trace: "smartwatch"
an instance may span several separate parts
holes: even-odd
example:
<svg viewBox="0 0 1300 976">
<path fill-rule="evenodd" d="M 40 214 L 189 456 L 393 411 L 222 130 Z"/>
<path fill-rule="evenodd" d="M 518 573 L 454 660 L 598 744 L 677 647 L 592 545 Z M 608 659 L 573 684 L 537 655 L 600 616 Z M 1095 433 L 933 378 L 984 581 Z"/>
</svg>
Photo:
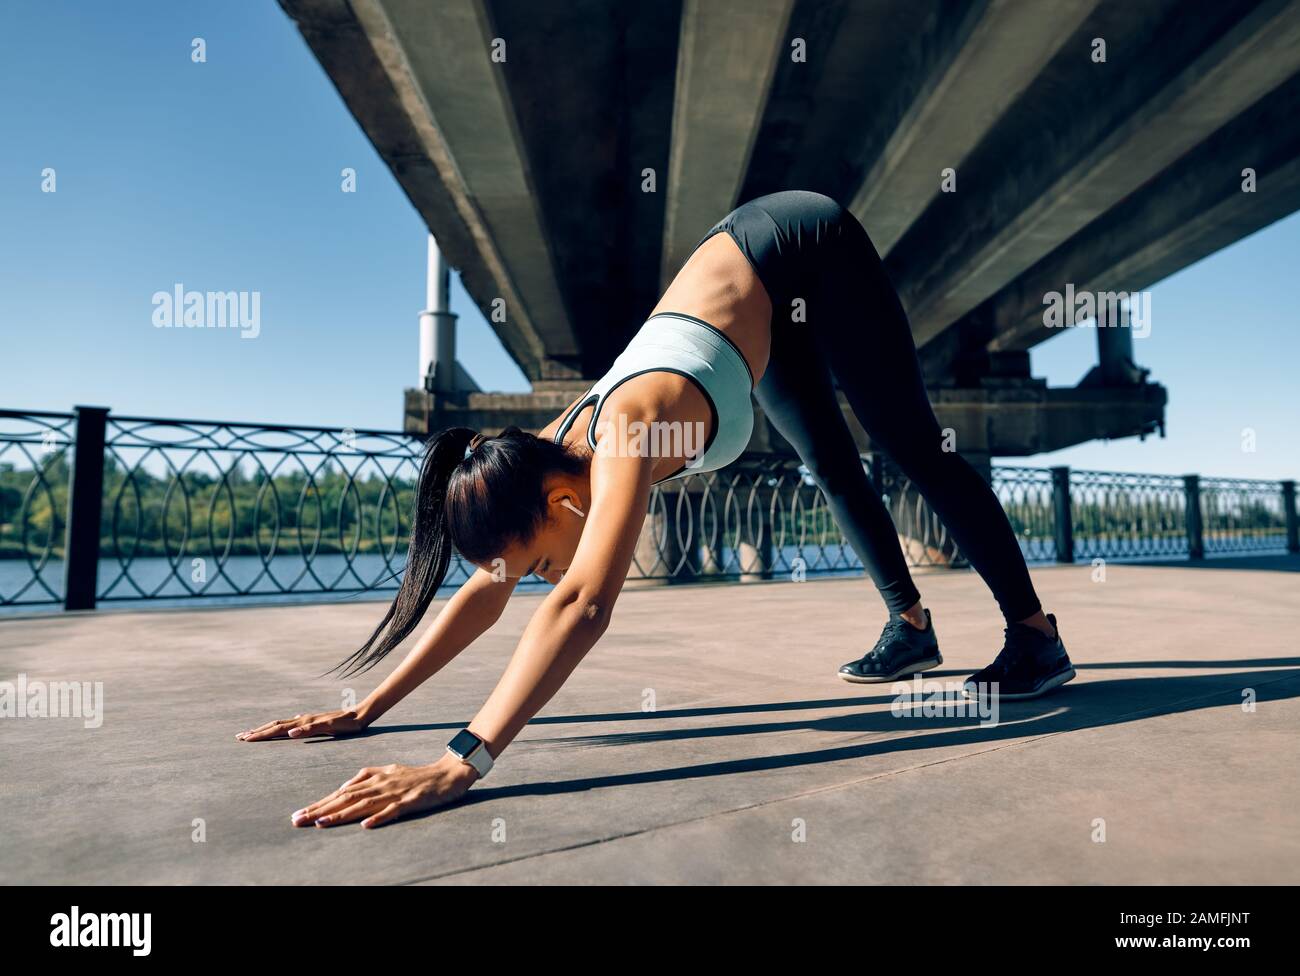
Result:
<svg viewBox="0 0 1300 976">
<path fill-rule="evenodd" d="M 493 767 L 494 761 L 482 739 L 468 729 L 463 729 L 447 744 L 447 751 L 462 762 L 473 767 L 480 778 L 484 778 Z"/>
</svg>

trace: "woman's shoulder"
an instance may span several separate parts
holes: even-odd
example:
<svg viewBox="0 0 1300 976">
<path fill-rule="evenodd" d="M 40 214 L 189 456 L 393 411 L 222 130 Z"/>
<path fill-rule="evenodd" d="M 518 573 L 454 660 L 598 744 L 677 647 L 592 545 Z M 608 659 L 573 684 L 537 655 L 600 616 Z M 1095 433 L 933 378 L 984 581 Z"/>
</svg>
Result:
<svg viewBox="0 0 1300 976">
<path fill-rule="evenodd" d="M 576 398 L 558 415 L 537 433 L 538 437 L 547 440 L 554 440 L 567 419 L 590 394 L 590 390 L 586 390 Z M 574 429 L 576 425 L 570 423 L 570 430 Z"/>
</svg>

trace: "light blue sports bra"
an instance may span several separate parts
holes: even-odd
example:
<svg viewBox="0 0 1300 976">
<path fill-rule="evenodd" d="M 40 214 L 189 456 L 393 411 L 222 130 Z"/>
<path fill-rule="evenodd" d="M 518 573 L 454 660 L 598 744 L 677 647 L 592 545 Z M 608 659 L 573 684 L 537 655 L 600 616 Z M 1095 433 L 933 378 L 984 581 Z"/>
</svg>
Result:
<svg viewBox="0 0 1300 976">
<path fill-rule="evenodd" d="M 712 431 L 702 451 L 692 433 L 669 423 L 663 431 L 647 431 L 648 453 L 654 453 L 656 438 L 673 437 L 696 459 L 658 483 L 720 469 L 738 458 L 748 445 L 753 429 L 753 410 L 750 399 L 754 381 L 749 366 L 735 344 L 721 331 L 700 319 L 680 313 L 659 313 L 648 318 L 610 368 L 565 415 L 553 439 L 560 444 L 583 408 L 595 404 L 587 432 L 587 444 L 593 451 L 597 451 L 596 430 L 604 400 L 622 383 L 643 373 L 661 371 L 683 375 L 699 387 L 712 408 Z"/>
</svg>

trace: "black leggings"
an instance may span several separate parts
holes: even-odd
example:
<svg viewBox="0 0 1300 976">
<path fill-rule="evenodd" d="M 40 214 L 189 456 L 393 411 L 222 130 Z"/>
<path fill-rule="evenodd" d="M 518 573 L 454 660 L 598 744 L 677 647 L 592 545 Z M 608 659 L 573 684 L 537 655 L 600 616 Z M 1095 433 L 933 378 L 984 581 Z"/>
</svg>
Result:
<svg viewBox="0 0 1300 976">
<path fill-rule="evenodd" d="M 755 395 L 770 421 L 795 449 L 825 497 L 831 513 L 893 613 L 904 611 L 919 601 L 890 516 L 864 470 L 856 446 L 837 401 L 832 374 L 873 443 L 889 455 L 930 504 L 965 555 L 991 589 L 1007 621 L 1023 620 L 1041 609 L 1013 530 L 991 487 L 961 455 L 943 449 L 943 436 L 928 400 L 909 323 L 872 242 L 856 218 L 828 196 L 804 191 L 786 191 L 750 200 L 714 226 L 700 243 L 719 232 L 728 232 L 753 265 L 773 304 L 771 356 Z"/>
</svg>

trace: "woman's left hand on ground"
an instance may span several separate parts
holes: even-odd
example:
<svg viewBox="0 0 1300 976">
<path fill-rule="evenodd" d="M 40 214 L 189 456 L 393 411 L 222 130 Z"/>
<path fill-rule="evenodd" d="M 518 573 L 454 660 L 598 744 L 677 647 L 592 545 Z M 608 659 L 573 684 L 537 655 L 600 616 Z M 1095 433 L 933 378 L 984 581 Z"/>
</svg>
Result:
<svg viewBox="0 0 1300 976">
<path fill-rule="evenodd" d="M 295 826 L 330 827 L 361 820 L 363 827 L 376 827 L 402 816 L 455 802 L 465 794 L 478 776 L 473 768 L 449 755 L 428 766 L 391 765 L 365 768 L 328 796 L 294 813 L 291 820 Z"/>
</svg>

